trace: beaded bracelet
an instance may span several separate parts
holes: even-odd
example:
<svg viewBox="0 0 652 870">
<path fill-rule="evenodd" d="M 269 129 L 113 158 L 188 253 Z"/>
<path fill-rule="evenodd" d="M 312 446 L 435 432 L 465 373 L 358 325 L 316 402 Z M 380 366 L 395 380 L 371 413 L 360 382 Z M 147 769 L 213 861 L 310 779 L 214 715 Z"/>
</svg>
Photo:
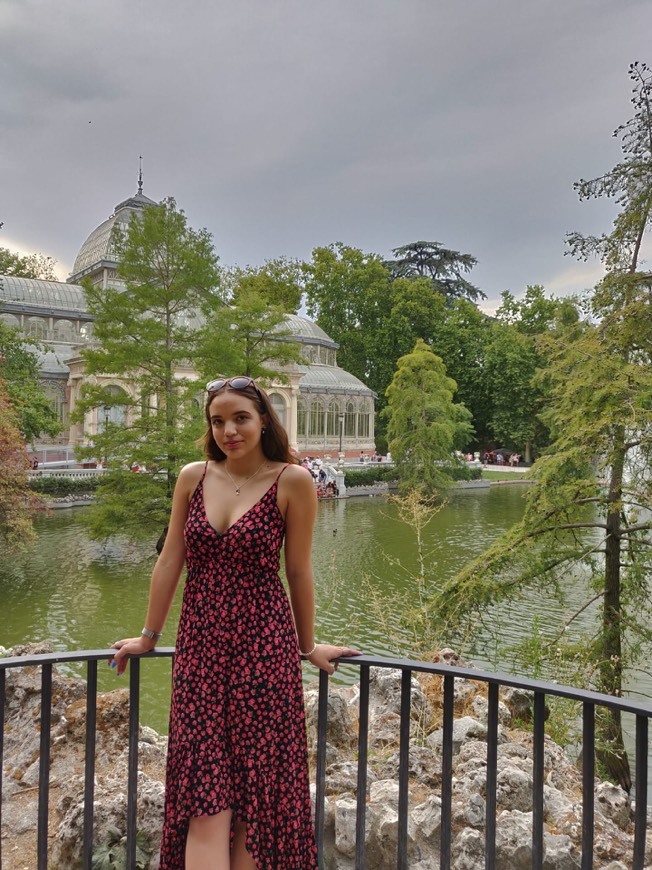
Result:
<svg viewBox="0 0 652 870">
<path fill-rule="evenodd" d="M 308 658 L 313 654 L 316 649 L 317 645 L 316 641 L 313 645 L 312 649 L 308 652 L 301 652 L 303 651 L 299 650 L 301 658 Z"/>
</svg>

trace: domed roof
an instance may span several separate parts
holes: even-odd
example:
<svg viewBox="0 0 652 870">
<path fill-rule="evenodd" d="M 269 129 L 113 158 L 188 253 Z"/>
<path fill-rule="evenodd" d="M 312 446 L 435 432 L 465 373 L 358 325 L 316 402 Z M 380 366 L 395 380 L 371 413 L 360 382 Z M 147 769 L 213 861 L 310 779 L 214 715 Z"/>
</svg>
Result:
<svg viewBox="0 0 652 870">
<path fill-rule="evenodd" d="M 303 373 L 299 387 L 302 393 L 318 392 L 323 393 L 349 394 L 362 395 L 374 397 L 374 392 L 355 376 L 348 372 L 336 366 L 312 365 L 299 365 L 298 370 Z"/>
<path fill-rule="evenodd" d="M 0 276 L 0 302 L 23 307 L 31 307 L 53 311 L 82 312 L 87 311 L 85 296 L 82 287 L 73 284 L 37 279 L 31 279 L 13 276 Z"/>
<path fill-rule="evenodd" d="M 91 233 L 83 244 L 76 258 L 69 281 L 74 282 L 90 272 L 93 268 L 102 264 L 117 265 L 117 258 L 112 243 L 112 232 L 117 223 L 126 231 L 131 215 L 158 203 L 145 196 L 139 189 L 138 193 L 118 204 L 115 208 L 114 213 Z"/>
<path fill-rule="evenodd" d="M 285 324 L 284 328 L 290 332 L 292 337 L 297 339 L 303 343 L 311 343 L 324 345 L 336 349 L 340 346 L 330 338 L 325 331 L 312 321 L 306 318 L 296 314 L 289 314 L 285 316 Z"/>
</svg>

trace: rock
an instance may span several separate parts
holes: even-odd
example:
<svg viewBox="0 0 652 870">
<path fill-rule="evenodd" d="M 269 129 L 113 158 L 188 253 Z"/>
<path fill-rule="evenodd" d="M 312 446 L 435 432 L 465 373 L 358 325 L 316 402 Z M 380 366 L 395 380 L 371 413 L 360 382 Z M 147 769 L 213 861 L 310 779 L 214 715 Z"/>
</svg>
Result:
<svg viewBox="0 0 652 870">
<path fill-rule="evenodd" d="M 355 857 L 356 845 L 356 818 L 357 802 L 355 796 L 351 794 L 346 793 L 339 796 L 335 803 L 335 813 L 334 817 L 335 831 L 335 847 L 341 854 L 351 857 Z"/>
<path fill-rule="evenodd" d="M 480 740 L 486 740 L 487 734 L 486 726 L 471 717 L 467 716 L 454 720 L 453 727 L 453 753 L 456 754 L 460 751 L 462 744 L 471 739 Z M 443 743 L 443 728 L 439 728 L 426 738 L 426 741 L 431 747 L 440 751 Z"/>
<path fill-rule="evenodd" d="M 370 718 L 373 719 L 377 713 L 384 715 L 392 713 L 400 717 L 402 673 L 400 670 L 379 668 L 370 668 L 369 692 Z M 422 688 L 416 677 L 412 675 L 411 684 L 411 715 L 412 719 L 418 719 L 427 713 L 428 703 Z"/>
<path fill-rule="evenodd" d="M 486 803 L 483 797 L 479 794 L 471 794 L 464 808 L 464 820 L 466 824 L 472 827 L 479 827 L 485 825 L 486 815 Z"/>
<path fill-rule="evenodd" d="M 581 856 L 580 852 L 574 845 L 568 836 L 564 835 L 554 835 L 546 832 L 544 835 L 544 853 L 543 870 L 576 870 L 581 867 Z"/>
<path fill-rule="evenodd" d="M 337 748 L 349 748 L 357 741 L 347 701 L 338 690 L 331 687 L 328 696 L 328 711 L 327 742 Z M 307 724 L 309 748 L 311 752 L 315 752 L 317 747 L 318 701 L 318 689 L 310 687 L 305 692 L 306 724 Z"/>
<path fill-rule="evenodd" d="M 341 761 L 329 766 L 326 771 L 326 794 L 340 794 L 344 792 L 351 792 L 355 794 L 357 791 L 357 783 L 358 767 L 356 763 L 348 761 Z M 375 781 L 376 777 L 372 769 L 368 765 L 367 772 L 367 784 L 371 783 Z"/>
<path fill-rule="evenodd" d="M 503 687 L 500 692 L 503 701 L 509 710 L 512 717 L 523 723 L 528 723 L 532 721 L 533 715 L 533 693 L 522 689 L 510 687 Z"/>
<path fill-rule="evenodd" d="M 58 809 L 62 817 L 52 845 L 50 865 L 53 870 L 69 870 L 80 863 L 83 834 L 83 777 L 78 776 L 69 783 L 69 790 L 61 800 Z M 126 770 L 117 764 L 114 774 L 96 785 L 94 805 L 94 844 L 98 845 L 109 840 L 113 828 L 126 837 Z M 163 784 L 139 772 L 138 781 L 137 829 L 144 834 L 153 852 L 157 853 L 160 847 L 164 789 Z"/>
<path fill-rule="evenodd" d="M 485 844 L 484 836 L 480 831 L 470 828 L 464 828 L 457 835 L 454 840 L 452 846 L 452 870 L 478 870 L 484 866 Z"/>
<path fill-rule="evenodd" d="M 489 702 L 483 695 L 476 695 L 472 703 L 472 707 L 475 717 L 484 724 L 487 724 L 488 718 L 488 712 Z M 498 707 L 498 721 L 500 725 L 507 726 L 510 724 L 512 716 L 510 711 L 506 704 L 499 700 Z"/>
<path fill-rule="evenodd" d="M 410 745 L 408 770 L 410 779 L 431 788 L 439 787 L 441 779 L 441 755 L 429 746 L 425 745 Z M 390 757 L 375 765 L 379 779 L 398 779 L 400 757 L 398 752 L 394 752 Z"/>
<path fill-rule="evenodd" d="M 415 831 L 415 835 L 417 839 L 423 840 L 433 855 L 438 853 L 440 840 L 441 818 L 441 798 L 437 795 L 431 794 L 423 803 L 419 804 L 412 809 L 411 816 Z"/>
<path fill-rule="evenodd" d="M 509 811 L 505 810 L 498 815 L 496 830 L 496 870 L 530 870 L 532 863 L 532 812 Z"/>
<path fill-rule="evenodd" d="M 518 810 L 525 814 L 531 809 L 533 798 L 533 780 L 531 774 L 513 764 L 509 764 L 502 767 L 497 773 L 497 807 L 512 810 Z"/>
<path fill-rule="evenodd" d="M 632 819 L 631 806 L 629 798 L 625 791 L 620 787 L 607 782 L 602 782 L 597 785 L 595 789 L 595 808 L 605 816 L 613 821 L 622 830 L 626 830 Z"/>
</svg>

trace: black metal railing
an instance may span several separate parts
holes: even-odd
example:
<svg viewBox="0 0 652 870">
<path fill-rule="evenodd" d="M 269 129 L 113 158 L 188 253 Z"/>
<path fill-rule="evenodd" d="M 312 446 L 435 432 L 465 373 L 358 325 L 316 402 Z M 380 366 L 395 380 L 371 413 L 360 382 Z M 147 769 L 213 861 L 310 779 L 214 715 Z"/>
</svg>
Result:
<svg viewBox="0 0 652 870">
<path fill-rule="evenodd" d="M 434 674 L 443 677 L 443 740 L 442 744 L 440 870 L 450 870 L 452 838 L 452 788 L 454 701 L 455 679 L 469 679 L 488 684 L 486 809 L 485 828 L 485 870 L 496 867 L 496 806 L 499 687 L 513 687 L 533 692 L 533 796 L 532 869 L 542 870 L 544 855 L 544 729 L 546 695 L 566 698 L 582 703 L 582 769 L 583 795 L 581 870 L 593 869 L 595 741 L 595 708 L 612 708 L 635 715 L 635 828 L 631 870 L 644 869 L 648 787 L 648 730 L 652 707 L 638 702 L 544 682 L 440 664 L 365 656 L 339 659 L 341 663 L 360 668 L 355 867 L 366 869 L 365 838 L 367 787 L 370 669 L 376 667 L 401 671 L 401 700 L 399 738 L 397 869 L 407 869 L 411 681 L 414 673 Z M 27 656 L 0 659 L 0 771 L 3 762 L 6 674 L 8 669 L 38 666 L 41 670 L 40 750 L 38 795 L 37 870 L 46 870 L 48 859 L 49 775 L 51 725 L 52 671 L 54 664 L 87 663 L 84 817 L 82 867 L 89 870 L 92 864 L 97 684 L 97 663 L 112 657 L 106 649 Z M 136 869 L 136 826 L 140 682 L 141 658 L 133 658 L 130 665 L 126 851 L 128 870 Z M 322 670 L 319 675 L 315 824 L 321 867 L 323 863 L 324 840 L 327 731 L 329 678 Z M 159 648 L 141 659 L 173 657 L 174 648 Z M 2 821 L 2 782 L 0 778 L 0 825 Z M 0 839 L 0 868 L 3 862 Z"/>
</svg>

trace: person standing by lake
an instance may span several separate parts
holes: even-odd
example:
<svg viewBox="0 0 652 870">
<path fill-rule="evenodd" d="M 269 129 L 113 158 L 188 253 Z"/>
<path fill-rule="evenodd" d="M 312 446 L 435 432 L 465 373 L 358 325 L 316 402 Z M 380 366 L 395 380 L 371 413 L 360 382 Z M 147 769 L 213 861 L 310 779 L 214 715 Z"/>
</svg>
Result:
<svg viewBox="0 0 652 870">
<path fill-rule="evenodd" d="M 312 479 L 290 453 L 287 436 L 265 392 L 251 378 L 243 376 L 209 382 L 205 407 L 207 428 L 203 441 L 206 460 L 183 467 L 175 489 L 168 535 L 152 575 L 149 606 L 142 636 L 115 642 L 114 666 L 122 674 L 130 656 L 150 652 L 161 635 L 185 561 L 187 573 L 174 662 L 161 870 L 313 870 L 318 864 L 311 816 L 301 666 L 302 657 L 332 675 L 337 656 L 359 654 L 354 649 L 315 642 L 311 546 L 317 499 Z M 280 553 L 283 543 L 290 602 L 279 578 Z"/>
</svg>

